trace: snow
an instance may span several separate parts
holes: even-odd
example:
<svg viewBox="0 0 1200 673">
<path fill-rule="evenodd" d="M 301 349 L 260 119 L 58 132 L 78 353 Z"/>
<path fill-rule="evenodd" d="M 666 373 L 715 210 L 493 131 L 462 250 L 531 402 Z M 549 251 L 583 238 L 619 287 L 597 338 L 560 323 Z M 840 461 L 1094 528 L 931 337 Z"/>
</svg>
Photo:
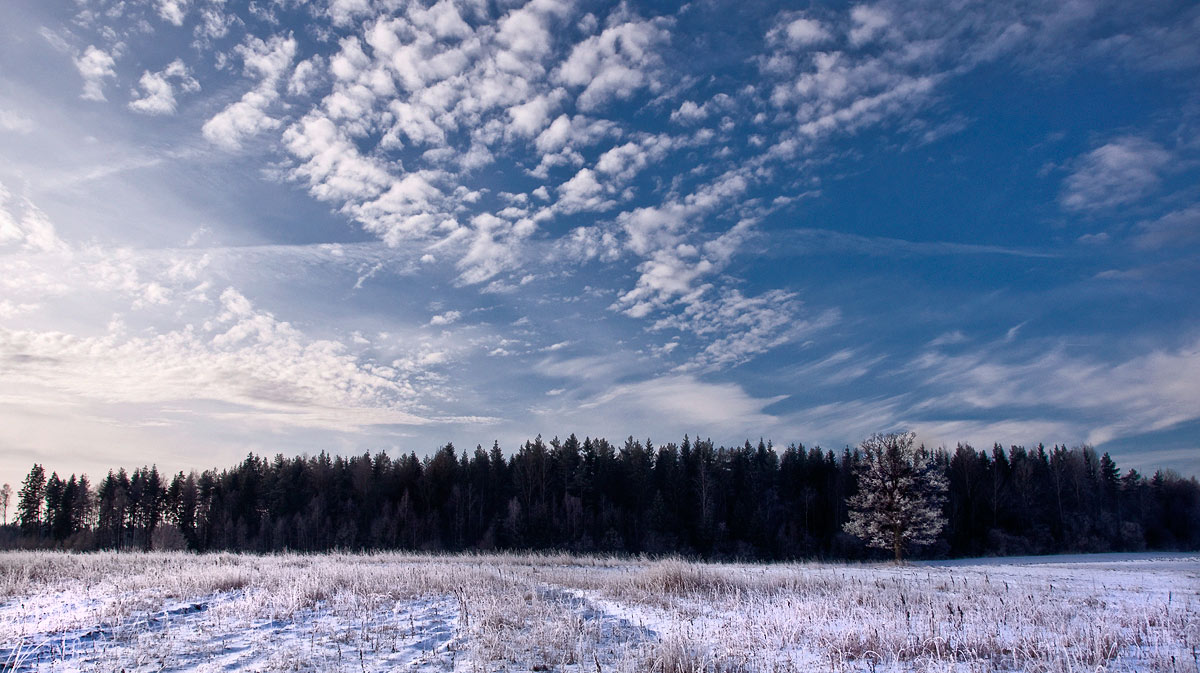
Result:
<svg viewBox="0 0 1200 673">
<path fill-rule="evenodd" d="M 296 556 L 17 553 L 0 554 L 0 671 L 648 671 L 1021 671 L 1025 670 L 1198 671 L 1200 663 L 1200 555 L 1104 555 L 965 560 L 904 566 L 844 564 L 705 564 L 674 560 L 629 560 L 561 555 L 434 556 L 397 554 Z"/>
</svg>

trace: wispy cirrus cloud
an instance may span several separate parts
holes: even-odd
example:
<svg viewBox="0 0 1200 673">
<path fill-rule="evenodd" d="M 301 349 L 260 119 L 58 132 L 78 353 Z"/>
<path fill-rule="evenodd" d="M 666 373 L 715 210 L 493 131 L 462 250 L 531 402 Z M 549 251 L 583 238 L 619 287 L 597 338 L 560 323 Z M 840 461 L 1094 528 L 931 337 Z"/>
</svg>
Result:
<svg viewBox="0 0 1200 673">
<path fill-rule="evenodd" d="M 1157 143 L 1140 137 L 1126 136 L 1114 139 L 1077 159 L 1072 172 L 1064 181 L 1059 203 L 1067 210 L 1084 212 L 1096 212 L 1135 202 L 1153 192 L 1160 184 L 1163 172 L 1167 169 L 1172 158 L 1171 153 Z"/>
</svg>

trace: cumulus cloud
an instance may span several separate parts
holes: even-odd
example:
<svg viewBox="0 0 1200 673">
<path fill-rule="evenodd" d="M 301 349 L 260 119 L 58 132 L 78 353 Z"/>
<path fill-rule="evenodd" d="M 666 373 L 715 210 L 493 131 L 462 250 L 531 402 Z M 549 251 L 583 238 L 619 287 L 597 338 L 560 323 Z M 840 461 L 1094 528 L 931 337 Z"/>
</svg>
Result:
<svg viewBox="0 0 1200 673">
<path fill-rule="evenodd" d="M 577 172 L 575 176 L 558 187 L 559 198 L 555 205 L 556 210 L 565 214 L 571 214 L 586 211 L 601 211 L 609 209 L 616 203 L 612 200 L 606 197 L 606 189 L 596 178 L 596 172 L 590 169 L 584 168 Z"/>
<path fill-rule="evenodd" d="M 547 124 L 551 113 L 556 103 L 557 96 L 538 96 L 528 101 L 509 108 L 508 113 L 511 120 L 511 128 L 515 134 L 527 137 L 537 136 Z"/>
<path fill-rule="evenodd" d="M 595 166 L 597 172 L 610 177 L 619 183 L 628 182 L 648 166 L 661 160 L 677 145 L 671 138 L 661 135 L 644 136 L 640 141 L 626 143 L 612 148 L 600 155 Z"/>
<path fill-rule="evenodd" d="M 163 20 L 176 26 L 182 26 L 187 13 L 189 3 L 188 0 L 157 0 L 156 7 L 159 15 Z"/>
<path fill-rule="evenodd" d="M 143 95 L 131 101 L 128 106 L 135 111 L 153 115 L 172 114 L 176 111 L 175 84 L 184 92 L 194 92 L 200 89 L 199 83 L 193 78 L 182 60 L 176 59 L 160 72 L 154 73 L 146 70 L 138 83 Z"/>
<path fill-rule="evenodd" d="M 463 233 L 468 249 L 455 265 L 461 270 L 460 281 L 467 284 L 481 283 L 504 271 L 519 268 L 521 256 L 521 244 L 535 229 L 534 222 L 526 219 L 513 224 L 485 212 L 472 218 L 470 230 Z"/>
<path fill-rule="evenodd" d="M 657 49 L 670 40 L 670 34 L 663 20 L 632 21 L 608 28 L 599 35 L 587 39 L 575 47 L 565 63 L 559 69 L 558 78 L 567 85 L 584 88 L 577 98 L 577 104 L 586 111 L 600 107 L 614 99 L 621 100 L 630 98 L 638 89 L 648 88 L 652 91 L 659 89 L 662 85 L 655 71 L 662 62 Z"/>
<path fill-rule="evenodd" d="M 603 262 L 611 262 L 619 259 L 621 252 L 621 246 L 616 233 L 597 226 L 577 227 L 556 244 L 556 248 L 570 259 L 584 262 L 598 259 Z"/>
<path fill-rule="evenodd" d="M 84 53 L 75 59 L 75 66 L 85 82 L 81 97 L 87 100 L 102 101 L 106 100 L 103 90 L 104 79 L 115 78 L 116 74 L 114 69 L 115 61 L 112 55 L 92 45 L 87 48 Z"/>
<path fill-rule="evenodd" d="M 227 35 L 231 27 L 239 20 L 236 14 L 222 12 L 221 5 L 213 4 L 199 9 L 200 20 L 194 28 L 194 35 L 196 39 L 195 45 L 204 46 Z"/>
<path fill-rule="evenodd" d="M 884 30 L 890 23 L 890 18 L 885 10 L 881 6 L 857 5 L 851 11 L 852 26 L 848 36 L 852 45 L 859 46 L 872 40 Z"/>
<path fill-rule="evenodd" d="M 806 17 L 799 13 L 785 12 L 775 19 L 776 27 L 769 31 L 767 35 L 768 42 L 775 44 L 781 44 L 794 49 L 804 49 L 830 41 L 833 36 L 826 27 L 818 20 Z"/>
<path fill-rule="evenodd" d="M 432 326 L 442 326 L 451 324 L 458 321 L 461 317 L 461 312 L 454 310 L 432 316 L 429 323 Z"/>
<path fill-rule="evenodd" d="M 323 200 L 339 202 L 370 198 L 379 195 L 392 181 L 385 167 L 373 160 L 362 156 L 352 142 L 342 134 L 332 121 L 320 115 L 309 115 L 284 133 L 284 145 L 303 162 L 296 170 L 296 175 L 307 180 L 314 195 Z"/>
<path fill-rule="evenodd" d="M 266 41 L 251 36 L 236 49 L 243 59 L 245 74 L 258 79 L 258 85 L 236 102 L 228 106 L 205 123 L 202 128 L 203 135 L 211 142 L 227 150 L 234 151 L 240 149 L 245 141 L 264 131 L 280 127 L 281 122 L 267 114 L 266 109 L 279 98 L 279 82 L 293 62 L 297 47 L 294 37 L 275 36 Z"/>
<path fill-rule="evenodd" d="M 328 7 L 328 13 L 334 24 L 340 26 L 346 26 L 351 24 L 357 19 L 372 13 L 371 0 L 330 0 Z"/>
<path fill-rule="evenodd" d="M 1124 136 L 1113 140 L 1077 159 L 1072 174 L 1065 178 L 1059 200 L 1064 209 L 1080 212 L 1096 212 L 1135 202 L 1151 193 L 1159 186 L 1162 175 L 1172 158 L 1171 153 L 1155 142 L 1135 136 Z"/>
<path fill-rule="evenodd" d="M 211 142 L 229 151 L 240 150 L 244 141 L 264 131 L 276 128 L 281 124 L 278 120 L 266 114 L 265 109 L 274 100 L 274 96 L 268 95 L 258 91 L 251 91 L 244 95 L 242 99 L 232 104 L 207 121 L 202 128 L 203 135 Z"/>
</svg>

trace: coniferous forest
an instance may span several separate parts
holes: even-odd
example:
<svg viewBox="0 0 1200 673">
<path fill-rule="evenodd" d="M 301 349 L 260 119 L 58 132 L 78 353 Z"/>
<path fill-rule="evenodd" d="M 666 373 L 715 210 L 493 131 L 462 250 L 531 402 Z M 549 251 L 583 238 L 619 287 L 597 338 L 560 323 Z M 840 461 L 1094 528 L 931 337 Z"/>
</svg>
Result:
<svg viewBox="0 0 1200 673">
<path fill-rule="evenodd" d="M 463 452 L 448 444 L 429 457 L 376 455 L 248 458 L 228 469 L 163 475 L 154 467 L 109 472 L 93 484 L 87 477 L 62 477 L 36 464 L 5 508 L 2 547 L 129 550 L 172 549 L 251 552 L 398 549 L 440 551 L 481 550 L 560 550 L 580 552 L 672 554 L 715 559 L 854 559 L 883 557 L 843 531 L 861 457 L 857 448 L 836 452 L 793 444 L 780 452 L 764 441 L 729 448 L 694 439 L 660 445 L 628 438 L 622 445 L 571 435 L 564 440 L 535 438 L 507 456 L 498 445 Z M 1087 447 L 994 447 L 986 451 L 963 445 L 934 453 L 948 487 L 943 507 L 945 527 L 923 555 L 943 557 L 1081 552 L 1200 549 L 1200 482 L 1165 470 L 1146 477 Z"/>
</svg>

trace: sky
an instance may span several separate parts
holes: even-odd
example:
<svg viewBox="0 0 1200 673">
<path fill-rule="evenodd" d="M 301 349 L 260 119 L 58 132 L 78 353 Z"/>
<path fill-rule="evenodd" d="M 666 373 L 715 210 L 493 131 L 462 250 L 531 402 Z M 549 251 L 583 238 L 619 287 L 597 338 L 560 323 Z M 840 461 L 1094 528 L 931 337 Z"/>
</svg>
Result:
<svg viewBox="0 0 1200 673">
<path fill-rule="evenodd" d="M 155 463 L 165 472 L 232 465 L 248 454 L 429 453 L 450 440 L 461 450 L 571 434 L 680 442 L 685 434 L 727 445 L 760 438 L 839 450 L 873 433 L 912 429 L 927 446 L 1093 445 L 1127 468 L 1200 474 L 1200 10 L 1193 2 L 1073 0 L 825 3 L 418 0 L 8 0 L 0 4 L 0 479 L 16 485 L 35 461 L 62 475 Z"/>
</svg>

